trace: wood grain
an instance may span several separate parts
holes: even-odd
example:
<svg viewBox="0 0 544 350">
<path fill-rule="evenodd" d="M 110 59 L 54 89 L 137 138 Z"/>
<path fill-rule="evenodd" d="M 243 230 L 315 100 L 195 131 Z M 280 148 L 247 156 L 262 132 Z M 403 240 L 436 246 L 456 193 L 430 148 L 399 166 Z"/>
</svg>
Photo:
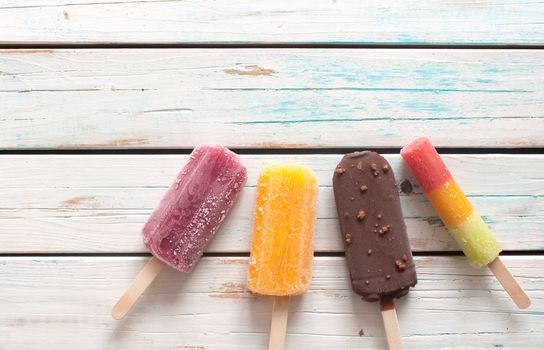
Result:
<svg viewBox="0 0 544 350">
<path fill-rule="evenodd" d="M 355 0 L 335 1 L 238 1 L 119 0 L 5 0 L 0 2 L 0 44 L 44 44 L 151 43 L 174 44 L 256 44 L 260 43 L 373 45 L 378 44 L 485 44 L 542 45 L 544 41 L 544 1 L 538 0 L 529 3 L 520 0 L 508 1 L 453 0 L 445 1 L 359 1 Z"/>
<path fill-rule="evenodd" d="M 103 50 L 0 50 L 0 149 L 92 149 L 191 148 L 198 143 L 211 140 L 233 147 L 246 148 L 396 147 L 400 147 L 416 136 L 427 135 L 439 147 L 544 147 L 544 50 L 436 50 L 354 49 L 350 50 L 270 49 L 166 49 L 144 50 L 112 49 Z"/>
<path fill-rule="evenodd" d="M 237 148 L 266 149 L 400 147 L 415 136 L 427 135 L 438 147 L 505 148 L 544 148 L 544 50 L 511 49 L 519 45 L 536 48 L 544 46 L 544 1 L 354 1 L 303 1 L 53 0 L 0 0 L 0 46 L 108 45 L 113 49 L 0 49 L 0 150 L 190 149 L 200 142 L 213 141 Z M 207 252 L 238 255 L 205 257 L 189 276 L 166 268 L 123 321 L 112 320 L 111 307 L 149 258 L 128 255 L 146 252 L 141 241 L 141 227 L 188 156 L 184 155 L 4 155 L 0 156 L 0 350 L 77 349 L 267 349 L 273 298 L 251 294 L 246 287 L 246 272 L 257 175 L 263 166 L 272 162 L 298 163 L 313 168 L 320 183 L 315 245 L 316 252 L 342 252 L 331 185 L 331 172 L 342 155 L 243 155 L 250 177 L 240 200 Z M 544 342 L 544 176 L 544 155 L 447 155 L 443 157 L 457 180 L 509 254 L 500 257 L 533 300 L 530 309 L 518 310 L 488 269 L 473 270 L 464 257 L 433 253 L 459 251 L 397 154 L 386 155 L 403 189 L 401 201 L 413 251 L 428 255 L 415 257 L 419 282 L 409 295 L 396 302 L 401 334 L 406 349 L 534 349 Z M 314 257 L 314 276 L 310 292 L 291 300 L 286 349 L 383 349 L 387 347 L 378 304 L 365 303 L 351 291 L 343 257 Z M 224 49 L 121 49 L 119 45 L 215 45 Z M 237 45 L 287 45 L 293 49 L 231 49 Z M 440 49 L 435 46 L 476 45 L 490 49 Z M 426 45 L 425 49 L 392 49 L 396 45 Z M 61 254 L 57 256 L 4 256 L 22 254 Z M 353 48 L 380 45 L 391 49 Z M 331 49 L 309 49 L 317 45 Z"/>
<path fill-rule="evenodd" d="M 3 350 L 54 348 L 59 350 L 72 349 L 76 338 L 80 349 L 129 349 L 142 348 L 169 349 L 266 349 L 272 306 L 272 297 L 251 295 L 246 288 L 247 258 L 203 258 L 192 274 L 186 275 L 167 269 L 156 280 L 129 315 L 121 322 L 113 320 L 109 314 L 111 305 L 132 280 L 148 258 L 119 257 L 115 258 L 66 257 L 62 258 L 12 258 L 0 258 L 1 301 L 0 329 Z M 507 349 L 532 349 L 544 340 L 543 298 L 544 282 L 543 257 L 508 257 L 503 260 L 525 287 L 534 302 L 529 310 L 519 311 L 487 269 L 473 270 L 463 257 L 419 257 L 415 259 L 419 280 L 415 289 L 396 303 L 403 340 L 406 349 L 466 348 L 468 343 L 472 349 L 493 349 L 498 346 Z M 386 345 L 378 304 L 364 302 L 351 291 L 343 258 L 321 257 L 315 259 L 312 286 L 308 293 L 291 300 L 286 349 L 299 349 L 301 344 L 313 349 L 384 349 Z"/>
<path fill-rule="evenodd" d="M 0 218 L 0 252 L 9 253 L 126 253 L 145 252 L 141 239 L 140 231 L 147 218 L 187 159 L 187 155 L 3 155 L 0 159 Z M 543 155 L 444 155 L 444 159 L 459 183 L 506 250 L 544 250 L 544 200 Z M 332 172 L 342 155 L 241 155 L 248 169 L 249 179 L 240 199 L 209 247 L 208 252 L 249 252 L 249 247 L 257 177 L 262 167 L 273 162 L 294 163 L 307 166 L 314 170 L 320 184 L 315 245 L 316 251 L 339 251 L 343 249 L 338 230 L 337 216 L 331 187 Z M 384 155 L 392 165 L 398 183 L 411 184 L 412 193 L 401 193 L 401 202 L 413 249 L 417 251 L 457 251 L 458 249 L 398 155 Z"/>
</svg>

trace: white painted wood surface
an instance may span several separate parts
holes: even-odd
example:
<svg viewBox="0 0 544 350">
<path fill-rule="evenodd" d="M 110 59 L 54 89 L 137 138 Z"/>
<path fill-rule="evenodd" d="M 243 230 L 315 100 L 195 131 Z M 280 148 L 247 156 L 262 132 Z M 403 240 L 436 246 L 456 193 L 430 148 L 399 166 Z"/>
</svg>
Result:
<svg viewBox="0 0 544 350">
<path fill-rule="evenodd" d="M 115 0 L 1 0 L 0 5 L 0 43 L 78 43 L 143 43 L 196 44 L 278 43 L 301 44 L 485 44 L 542 45 L 544 41 L 544 1 L 538 0 L 529 2 L 518 0 L 505 1 L 499 0 L 398 1 L 316 0 L 239 1 Z"/>
<path fill-rule="evenodd" d="M 0 149 L 91 148 L 192 148 L 195 144 L 211 139 L 229 146 L 247 148 L 399 147 L 416 136 L 427 134 L 438 147 L 544 147 L 544 50 L 479 50 L 315 49 L 215 49 L 161 49 L 147 50 L 115 49 L 111 50 L 0 50 Z"/>
<path fill-rule="evenodd" d="M 1 345 L 3 350 L 52 349 L 143 349 L 266 349 L 272 302 L 271 297 L 251 295 L 246 288 L 247 258 L 203 258 L 193 273 L 187 276 L 167 268 L 158 278 L 127 317 L 121 322 L 111 319 L 109 312 L 112 304 L 144 264 L 146 258 L 124 257 L 65 257 L 61 258 L 39 257 L 0 258 L 0 298 L 2 305 L 0 316 Z M 409 295 L 399 300 L 397 306 L 401 331 L 406 349 L 533 349 L 544 336 L 544 319 L 541 314 L 544 307 L 544 257 L 504 257 L 505 262 L 525 287 L 533 302 L 532 308 L 524 311 L 518 310 L 488 271 L 472 269 L 463 257 L 417 257 L 416 262 L 419 282 Z M 309 292 L 291 301 L 288 329 L 287 349 L 333 349 L 386 349 L 378 304 L 365 302 L 351 291 L 343 257 L 320 257 L 314 259 L 313 281 Z"/>
<path fill-rule="evenodd" d="M 109 310 L 148 258 L 129 255 L 145 252 L 140 235 L 142 225 L 188 156 L 184 155 L 0 155 L 0 350 L 69 349 L 266 349 L 272 298 L 250 294 L 245 286 L 256 177 L 261 166 L 276 161 L 299 163 L 313 168 L 321 184 L 315 246 L 318 255 L 314 260 L 314 278 L 310 292 L 292 301 L 286 349 L 386 349 L 378 305 L 365 303 L 351 291 L 341 249 L 331 186 L 331 172 L 341 155 L 318 155 L 320 148 L 400 147 L 415 136 L 426 134 L 440 147 L 544 148 L 544 50 L 498 49 L 440 49 L 432 45 L 544 45 L 544 1 L 323 1 L 95 0 L 0 0 L 0 45 L 111 45 L 113 49 L 64 49 L 0 50 L 0 150 L 59 149 L 189 149 L 198 143 L 212 140 L 236 148 L 312 148 L 314 155 L 243 155 L 250 177 L 241 199 L 207 251 L 216 255 L 204 257 L 192 275 L 183 275 L 167 269 L 123 322 L 112 320 Z M 518 311 L 488 270 L 473 270 L 462 256 L 435 255 L 458 250 L 397 155 L 387 155 L 399 182 L 409 180 L 414 192 L 400 196 L 413 250 L 417 252 L 418 286 L 397 304 L 405 349 L 538 349 L 544 340 L 544 155 L 446 155 L 444 160 L 508 253 L 503 259 L 533 298 L 529 310 Z M 119 44 L 192 44 L 225 45 L 223 49 L 121 49 Z M 431 45 L 427 49 L 347 49 L 351 45 L 399 45 Z M 232 49 L 235 44 L 289 44 L 292 49 Z M 303 44 L 328 45 L 329 49 L 299 48 Z"/>
<path fill-rule="evenodd" d="M 5 155 L 0 158 L 0 220 L 0 252 L 9 253 L 97 253 L 124 253 L 145 252 L 141 239 L 140 231 L 148 216 L 187 159 L 187 155 Z M 544 250 L 544 177 L 544 155 L 445 155 L 444 158 L 458 182 L 488 223 L 506 250 Z M 211 252 L 248 252 L 251 238 L 251 228 L 255 197 L 255 187 L 260 168 L 274 162 L 302 163 L 314 170 L 320 185 L 315 251 L 342 251 L 331 182 L 333 171 L 342 155 L 241 155 L 248 169 L 249 178 L 241 198 L 208 249 Z M 413 249 L 417 251 L 444 251 L 459 250 L 450 237 L 398 155 L 387 155 L 399 183 L 406 180 L 413 184 L 413 194 L 401 194 L 401 201 Z"/>
</svg>

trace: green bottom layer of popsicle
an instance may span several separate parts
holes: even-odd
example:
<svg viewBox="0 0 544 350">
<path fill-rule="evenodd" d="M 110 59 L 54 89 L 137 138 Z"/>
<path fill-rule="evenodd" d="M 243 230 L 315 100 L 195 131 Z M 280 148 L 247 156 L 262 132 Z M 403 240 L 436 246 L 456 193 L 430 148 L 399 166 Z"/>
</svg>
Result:
<svg viewBox="0 0 544 350">
<path fill-rule="evenodd" d="M 449 232 L 457 242 L 467 257 L 471 265 L 478 268 L 485 266 L 495 259 L 499 254 L 502 249 L 491 232 L 486 224 L 476 212 L 473 212 L 464 223 L 454 228 L 448 228 Z"/>
</svg>

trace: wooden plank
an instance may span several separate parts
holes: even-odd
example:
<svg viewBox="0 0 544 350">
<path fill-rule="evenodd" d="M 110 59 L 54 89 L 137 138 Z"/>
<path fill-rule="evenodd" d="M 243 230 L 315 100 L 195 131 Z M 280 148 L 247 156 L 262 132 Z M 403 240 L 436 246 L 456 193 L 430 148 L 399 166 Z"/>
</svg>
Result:
<svg viewBox="0 0 544 350">
<path fill-rule="evenodd" d="M 124 253 L 145 252 L 139 233 L 148 216 L 186 160 L 187 155 L 5 155 L 0 157 L 0 220 L 0 252 L 9 253 Z M 506 250 L 544 250 L 544 177 L 544 155 L 444 155 L 445 160 L 459 183 L 488 223 Z M 209 252 L 249 252 L 256 183 L 259 170 L 268 163 L 279 162 L 303 164 L 313 169 L 320 183 L 320 188 L 315 245 L 316 251 L 342 251 L 332 191 L 331 174 L 342 155 L 242 155 L 243 160 L 249 171 L 249 180 L 240 200 L 208 249 Z M 398 183 L 406 181 L 413 186 L 412 193 L 401 193 L 401 201 L 413 249 L 417 251 L 453 251 L 457 248 L 398 155 L 386 155 L 395 172 Z"/>
<path fill-rule="evenodd" d="M 539 0 L 528 3 L 520 0 L 472 1 L 432 1 L 423 3 L 416 1 L 359 1 L 355 0 L 337 1 L 234 1 L 121 0 L 53 0 L 5 0 L 0 3 L 0 44 L 65 44 L 108 43 L 225 44 L 250 44 L 261 43 L 374 45 L 379 44 L 506 44 L 542 45 L 544 41 L 544 2 Z"/>
<path fill-rule="evenodd" d="M 113 320 L 110 315 L 110 307 L 143 265 L 146 259 L 133 257 L 81 258 L 18 258 L 0 258 L 0 270 L 2 310 L 0 314 L 0 329 L 3 350 L 48 348 L 73 349 L 76 341 L 79 349 L 134 349 L 139 348 L 224 349 L 266 349 L 272 302 L 271 297 L 251 295 L 246 288 L 247 258 L 203 258 L 193 273 L 187 276 L 166 268 L 123 322 Z M 523 285 L 534 302 L 530 308 L 522 311 L 518 310 L 488 271 L 472 269 L 462 257 L 419 257 L 415 259 L 418 271 L 419 285 L 397 303 L 401 333 L 407 349 L 466 348 L 468 343 L 473 349 L 536 349 L 544 340 L 544 319 L 541 311 L 544 306 L 544 271 L 541 267 L 544 262 L 543 256 L 521 257 L 508 256 L 503 259 Z M 287 349 L 309 348 L 314 349 L 384 349 L 386 345 L 377 303 L 366 303 L 351 291 L 343 258 L 333 257 L 314 258 L 313 280 L 309 292 L 292 300 L 288 326 Z"/>
<path fill-rule="evenodd" d="M 324 50 L 190 49 L 124 50 L 0 50 L 0 149 L 94 148 L 191 148 L 198 143 L 211 140 L 233 147 L 248 148 L 399 147 L 414 137 L 425 133 L 440 147 L 544 147 L 544 50 L 408 50 L 380 49 Z"/>
</svg>

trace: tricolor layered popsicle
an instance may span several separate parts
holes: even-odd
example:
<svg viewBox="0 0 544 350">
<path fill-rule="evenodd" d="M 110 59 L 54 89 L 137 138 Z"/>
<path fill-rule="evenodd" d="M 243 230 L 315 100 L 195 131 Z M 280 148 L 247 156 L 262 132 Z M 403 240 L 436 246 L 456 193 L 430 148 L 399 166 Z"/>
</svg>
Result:
<svg viewBox="0 0 544 350">
<path fill-rule="evenodd" d="M 111 315 L 117 319 L 122 318 L 128 311 L 166 264 L 181 272 L 191 272 L 238 197 L 247 178 L 247 171 L 237 155 L 226 148 L 216 144 L 204 144 L 195 148 L 191 154 L 189 160 L 165 194 L 145 225 L 142 231 L 145 245 L 154 256 L 149 261 L 114 307 Z"/>
<path fill-rule="evenodd" d="M 485 266 L 495 259 L 500 254 L 501 248 L 492 233 L 475 210 L 454 179 L 439 155 L 428 139 L 422 138 L 414 141 L 403 148 L 401 154 L 422 187 L 429 200 L 448 229 L 467 257 L 470 263 L 477 268 Z"/>
<path fill-rule="evenodd" d="M 317 180 L 310 170 L 301 166 L 276 164 L 263 169 L 258 180 L 256 205 L 253 228 L 253 237 L 248 274 L 248 286 L 251 291 L 260 294 L 276 296 L 273 313 L 269 349 L 282 349 L 284 345 L 289 296 L 299 295 L 305 292 L 310 285 L 313 253 L 313 233 L 316 216 Z"/>
<path fill-rule="evenodd" d="M 486 224 L 474 209 L 472 205 L 455 181 L 440 156 L 428 138 L 419 138 L 406 145 L 401 151 L 401 155 L 422 187 L 427 197 L 452 236 L 457 242 L 472 265 L 478 268 L 488 265 L 520 308 L 525 308 L 529 306 L 530 300 L 503 265 L 499 258 L 501 248 Z"/>
</svg>

